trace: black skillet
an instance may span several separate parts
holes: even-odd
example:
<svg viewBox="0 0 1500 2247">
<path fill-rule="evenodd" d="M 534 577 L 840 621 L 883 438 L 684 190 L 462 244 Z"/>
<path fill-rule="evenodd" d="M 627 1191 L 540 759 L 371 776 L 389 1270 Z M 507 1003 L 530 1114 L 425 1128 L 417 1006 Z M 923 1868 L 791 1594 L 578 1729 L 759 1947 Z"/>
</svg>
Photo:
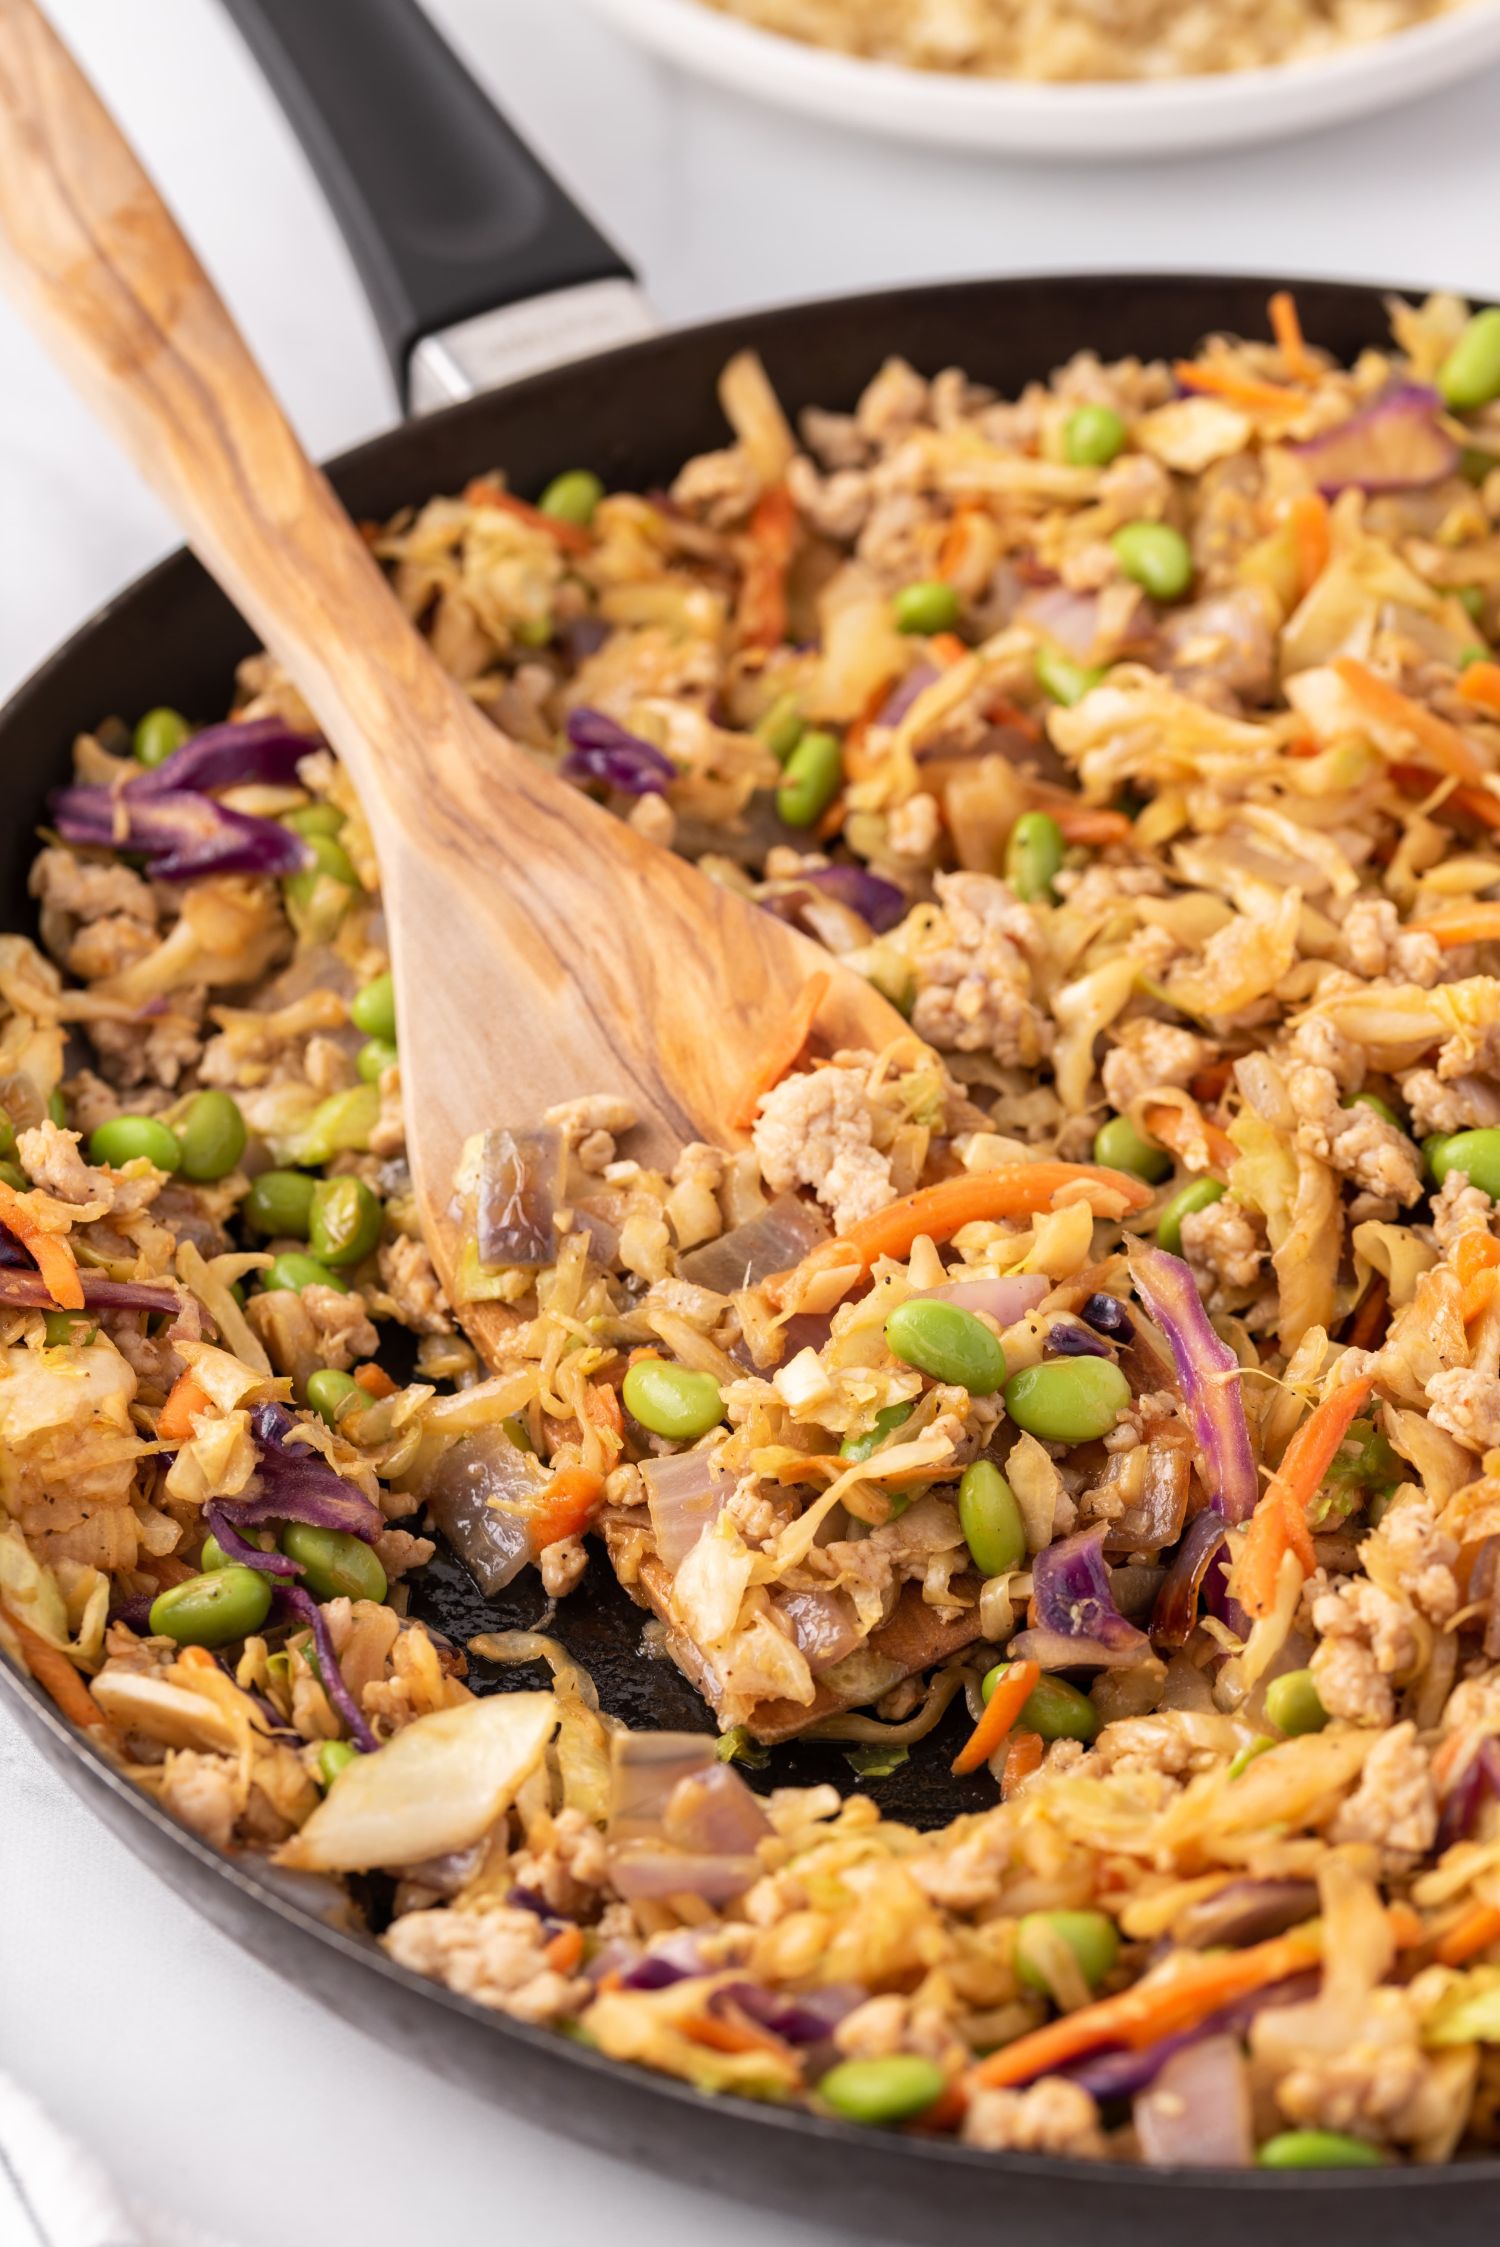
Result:
<svg viewBox="0 0 1500 2247">
<path fill-rule="evenodd" d="M 371 1941 L 324 1926 L 251 1861 L 227 1861 L 136 1793 L 3 1657 L 0 1694 L 61 1775 L 135 1852 L 233 1938 L 336 2011 L 493 2100 L 671 2175 L 880 2238 L 1028 2237 L 1055 2247 L 1211 2242 L 1213 2247 L 1326 2247 L 1330 2238 L 1403 2247 L 1427 2224 L 1464 2247 L 1500 2213 L 1500 2163 L 1306 2176 L 1114 2170 L 1060 2160 L 995 2156 L 697 2093 L 480 2009 L 392 1965 Z M 528 496 L 566 467 L 591 464 L 612 487 L 660 487 L 687 457 L 725 441 L 714 380 L 735 349 L 757 346 L 786 407 L 848 407 L 885 356 L 898 352 L 928 374 L 955 363 L 1008 395 L 1086 346 L 1106 357 L 1187 355 L 1208 331 L 1263 332 L 1272 278 L 1072 277 L 913 288 L 787 309 L 651 338 L 489 391 L 367 444 L 334 466 L 334 481 L 356 518 L 378 518 L 497 466 Z M 402 388 L 458 389 L 466 365 L 572 346 L 590 322 L 618 335 L 640 317 L 627 267 L 538 166 L 408 0 L 225 0 L 284 99 L 346 229 Z M 34 927 L 26 877 L 47 792 L 67 775 L 72 737 L 103 718 L 168 702 L 207 722 L 226 708 L 235 664 L 253 645 L 240 620 L 193 559 L 178 553 L 125 591 L 53 656 L 0 714 L 0 927 Z M 672 1667 L 642 1655 L 639 1615 L 598 1558 L 554 1627 L 596 1679 L 604 1706 L 639 1727 L 707 1729 L 707 1711 Z M 887 1812 L 926 1827 L 994 1801 L 988 1778 L 955 1783 L 946 1770 L 961 1723 L 959 1712 L 892 1777 L 863 1783 Z M 535 1623 L 541 1600 L 534 1583 L 487 1603 L 452 1559 L 439 1557 L 415 1589 L 414 1608 L 461 1645 L 479 1630 Z M 1387 336 L 1381 293 L 1365 287 L 1298 282 L 1298 301 L 1308 334 L 1346 360 Z M 857 1782 L 836 1749 L 781 1748 L 755 1783 Z"/>
</svg>

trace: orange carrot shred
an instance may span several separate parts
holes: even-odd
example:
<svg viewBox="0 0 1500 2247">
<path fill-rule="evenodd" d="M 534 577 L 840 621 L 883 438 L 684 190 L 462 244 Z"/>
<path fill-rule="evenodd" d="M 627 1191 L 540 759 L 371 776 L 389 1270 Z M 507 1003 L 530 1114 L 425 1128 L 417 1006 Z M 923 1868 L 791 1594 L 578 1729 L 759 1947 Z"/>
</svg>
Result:
<svg viewBox="0 0 1500 2247">
<path fill-rule="evenodd" d="M 1273 294 L 1269 302 L 1269 316 L 1273 334 L 1280 349 L 1288 373 L 1294 382 L 1306 382 L 1315 379 L 1317 370 L 1305 343 L 1296 301 L 1291 292 L 1283 290 Z"/>
<path fill-rule="evenodd" d="M 63 1714 L 82 1729 L 105 1725 L 106 1718 L 74 1665 L 60 1649 L 56 1648 L 7 1607 L 0 1605 L 0 1616 L 13 1631 L 31 1675 L 40 1683 Z"/>
<path fill-rule="evenodd" d="M 953 1775 L 962 1776 L 976 1770 L 989 1761 L 1001 1747 L 1041 1677 L 1040 1665 L 1033 1660 L 1021 1660 L 1008 1665 L 1001 1675 L 972 1735 L 952 1764 Z"/>
<path fill-rule="evenodd" d="M 602 1477 L 589 1470 L 577 1467 L 560 1470 L 543 1491 L 538 1505 L 529 1522 L 533 1549 L 538 1553 L 554 1542 L 580 1534 L 594 1517 L 603 1501 L 604 1489 Z"/>
<path fill-rule="evenodd" d="M 1500 941 L 1500 902 L 1479 901 L 1467 907 L 1414 924 L 1433 937 L 1441 950 L 1446 950 L 1469 944 Z"/>
<path fill-rule="evenodd" d="M 788 620 L 786 577 L 797 541 L 798 513 L 784 485 L 776 485 L 764 492 L 754 505 L 749 526 L 749 552 L 742 577 L 737 614 L 738 634 L 743 645 L 770 648 L 786 639 Z"/>
<path fill-rule="evenodd" d="M 64 1236 L 43 1230 L 36 1218 L 30 1196 L 0 1181 L 0 1221 L 32 1254 L 54 1302 L 61 1308 L 79 1310 L 85 1308 L 85 1297 L 73 1250 Z"/>
<path fill-rule="evenodd" d="M 1458 686 L 1458 694 L 1461 699 L 1493 715 L 1500 715 L 1500 664 L 1492 661 L 1478 661 L 1469 665 L 1461 675 Z"/>
<path fill-rule="evenodd" d="M 1434 1946 L 1434 1956 L 1439 1963 L 1449 1966 L 1460 1966 L 1500 1940 L 1500 1908 L 1476 1901 Z"/>
<path fill-rule="evenodd" d="M 1176 378 L 1184 388 L 1197 393 L 1218 397 L 1251 413 L 1281 413 L 1291 416 L 1300 411 L 1307 401 L 1299 391 L 1245 376 L 1228 367 L 1192 361 L 1177 361 L 1174 367 Z"/>
<path fill-rule="evenodd" d="M 705 2048 L 732 2055 L 765 2052 L 781 2057 L 787 2056 L 788 2047 L 771 2032 L 760 2028 L 741 2016 L 732 2021 L 703 2013 L 675 2023 L 679 2033 Z"/>
<path fill-rule="evenodd" d="M 1061 807 L 1053 813 L 1065 842 L 1095 848 L 1103 848 L 1128 840 L 1131 830 L 1131 822 L 1125 814 L 1107 809 L 1075 804 L 1069 807 Z"/>
<path fill-rule="evenodd" d="M 385 1370 L 372 1360 L 356 1368 L 353 1378 L 357 1385 L 373 1398 L 379 1400 L 396 1394 L 398 1385 Z"/>
<path fill-rule="evenodd" d="M 1331 530 L 1328 504 L 1320 494 L 1312 493 L 1301 496 L 1293 502 L 1290 512 L 1290 522 L 1297 563 L 1300 589 L 1304 595 L 1321 575 L 1329 560 L 1331 549 Z"/>
<path fill-rule="evenodd" d="M 932 635 L 927 644 L 927 656 L 944 668 L 950 668 L 966 658 L 972 652 L 955 633 L 945 631 Z"/>
<path fill-rule="evenodd" d="M 1010 1800 L 1022 1782 L 1040 1767 L 1044 1753 L 1044 1744 L 1039 1733 L 1020 1729 L 1012 1734 L 1002 1769 L 1001 1784 L 1002 1800 Z"/>
<path fill-rule="evenodd" d="M 1234 1572 L 1233 1591 L 1253 1617 L 1268 1615 L 1274 1606 L 1282 1556 L 1289 1550 L 1295 1554 L 1305 1576 L 1314 1573 L 1316 1558 L 1306 1512 L 1373 1385 L 1373 1375 L 1365 1373 L 1323 1398 L 1291 1439 L 1275 1475 L 1255 1508 Z"/>
<path fill-rule="evenodd" d="M 544 1947 L 542 1955 L 549 1968 L 556 1973 L 564 1975 L 570 1974 L 583 1958 L 584 1940 L 581 1930 L 575 1925 L 566 1925 Z"/>
<path fill-rule="evenodd" d="M 738 1129 L 750 1129 L 760 1099 L 794 1067 L 810 1037 L 816 1017 L 831 987 L 831 974 L 820 970 L 809 976 L 762 1057 L 751 1070 L 729 1114 L 729 1122 Z"/>
<path fill-rule="evenodd" d="M 1187 1144 L 1201 1135 L 1210 1155 L 1214 1172 L 1226 1175 L 1230 1166 L 1239 1159 L 1239 1149 L 1221 1128 L 1205 1117 L 1194 1118 L 1172 1103 L 1148 1103 L 1142 1110 L 1142 1119 L 1147 1135 L 1175 1154 L 1182 1155 Z"/>
<path fill-rule="evenodd" d="M 193 1434 L 192 1420 L 211 1406 L 211 1399 L 191 1371 L 185 1371 L 175 1382 L 162 1407 L 157 1420 L 157 1436 L 164 1443 L 186 1443 Z"/>
<path fill-rule="evenodd" d="M 549 515 L 498 486 L 492 479 L 482 477 L 473 480 L 466 488 L 463 496 L 470 505 L 489 507 L 510 515 L 550 538 L 557 545 L 567 551 L 579 554 L 590 552 L 592 544 L 591 536 L 578 525 Z"/>
<path fill-rule="evenodd" d="M 1445 721 L 1353 657 L 1338 657 L 1332 666 L 1364 713 L 1391 729 L 1408 733 L 1427 753 L 1429 760 L 1442 771 L 1465 783 L 1481 783 L 1487 770 L 1470 742 L 1458 728 Z"/>
</svg>

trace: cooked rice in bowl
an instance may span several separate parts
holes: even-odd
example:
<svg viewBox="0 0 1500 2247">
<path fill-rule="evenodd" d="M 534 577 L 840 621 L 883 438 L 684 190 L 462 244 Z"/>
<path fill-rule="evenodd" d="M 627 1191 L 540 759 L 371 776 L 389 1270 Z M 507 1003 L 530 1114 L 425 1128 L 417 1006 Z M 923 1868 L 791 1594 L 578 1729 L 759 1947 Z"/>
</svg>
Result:
<svg viewBox="0 0 1500 2247">
<path fill-rule="evenodd" d="M 1214 339 L 1178 365 L 1077 359 L 1015 400 L 891 361 L 848 413 L 809 409 L 795 432 L 752 356 L 724 371 L 730 446 L 685 464 L 669 495 L 601 494 L 579 474 L 530 505 L 492 475 L 389 524 L 378 544 L 406 607 L 496 724 L 644 831 L 802 928 L 889 995 L 908 1023 L 881 1053 L 825 1050 L 819 974 L 767 1044 L 723 1144 L 685 1146 L 667 1173 L 634 1159 L 630 1102 L 601 1084 L 519 1132 L 477 1131 L 455 1184 L 471 1225 L 450 1300 L 414 1227 L 378 874 L 357 799 L 294 692 L 264 657 L 244 666 L 233 721 L 194 734 L 168 711 L 82 739 L 34 868 L 42 940 L 0 939 L 0 1639 L 145 1790 L 205 1839 L 386 1898 L 375 1928 L 393 1958 L 485 2004 L 693 2083 L 1009 2149 L 1224 2166 L 1437 2161 L 1494 2143 L 1500 2029 L 1500 663 L 1500 315 L 1394 304 L 1392 348 L 1336 367 L 1277 299 L 1271 344 Z M 536 1569 L 539 1599 L 587 1601 L 590 1571 L 610 1566 L 713 1713 L 715 1735 L 629 1733 L 547 1632 L 441 1641 L 406 1606 L 441 1534 L 489 1595 Z M 781 1741 L 834 1741 L 863 1776 L 925 1754 L 949 1708 L 967 1708 L 972 1813 L 924 1834 L 852 1791 L 774 1785 Z M 483 1369 L 461 1328 L 480 1303 L 501 1337 Z M 392 1327 L 408 1333 L 401 1381 L 376 1359 Z M 506 1690 L 508 1668 L 542 1663 L 546 1690 Z"/>
</svg>

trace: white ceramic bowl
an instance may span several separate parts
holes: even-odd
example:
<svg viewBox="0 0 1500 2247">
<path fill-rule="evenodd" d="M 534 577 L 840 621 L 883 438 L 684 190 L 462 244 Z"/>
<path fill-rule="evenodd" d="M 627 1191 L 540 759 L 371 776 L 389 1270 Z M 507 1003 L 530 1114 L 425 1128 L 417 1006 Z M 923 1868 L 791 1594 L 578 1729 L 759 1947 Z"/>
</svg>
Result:
<svg viewBox="0 0 1500 2247">
<path fill-rule="evenodd" d="M 594 7 L 642 44 L 704 78 L 811 116 L 907 140 L 1035 158 L 1151 158 L 1263 141 L 1362 115 L 1425 94 L 1500 60 L 1500 0 L 1478 0 L 1414 29 L 1315 61 L 1216 76 L 1116 83 L 1051 85 L 930 73 L 845 57 L 750 27 L 694 0 L 590 0 Z"/>
</svg>

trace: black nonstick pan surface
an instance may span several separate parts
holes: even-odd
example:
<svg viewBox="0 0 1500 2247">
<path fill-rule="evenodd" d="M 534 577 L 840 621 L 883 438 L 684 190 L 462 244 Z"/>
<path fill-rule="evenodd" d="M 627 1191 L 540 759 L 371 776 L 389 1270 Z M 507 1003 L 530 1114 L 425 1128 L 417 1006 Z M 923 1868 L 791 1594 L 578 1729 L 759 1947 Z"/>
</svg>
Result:
<svg viewBox="0 0 1500 2247">
<path fill-rule="evenodd" d="M 1 1656 L 0 1696 L 66 1781 L 134 1851 L 217 1925 L 312 1995 L 479 2094 L 668 2174 L 878 2239 L 1042 2241 L 1045 2247 L 1133 2247 L 1145 2241 L 1208 2247 L 1398 2247 L 1424 2236 L 1457 2247 L 1489 2237 L 1500 2210 L 1500 2163 L 1310 2175 L 1175 2173 L 973 2153 L 951 2143 L 867 2130 L 727 2098 L 709 2099 L 656 2075 L 617 2067 L 571 2042 L 486 2011 L 394 1966 L 369 1938 L 328 1927 L 254 1862 L 228 1862 L 133 1790 Z M 1007 395 L 1085 347 L 1107 358 L 1188 355 L 1210 331 L 1264 333 L 1267 299 L 1283 277 L 1074 276 L 910 288 L 794 307 L 662 335 L 516 383 L 394 430 L 332 465 L 331 477 L 355 518 L 379 518 L 498 466 L 519 494 L 532 497 L 559 471 L 586 461 L 611 485 L 641 490 L 666 484 L 686 457 L 725 441 L 714 385 L 726 358 L 749 344 L 760 350 L 784 406 L 848 408 L 884 358 L 897 352 L 928 375 L 955 363 Z M 0 927 L 35 931 L 26 878 L 47 793 L 69 776 L 72 738 L 104 718 L 168 702 L 205 723 L 228 707 L 235 665 L 254 643 L 195 560 L 179 553 L 124 591 L 43 665 L 0 715 Z M 604 1707 L 637 1727 L 710 1729 L 709 1712 L 671 1665 L 642 1652 L 641 1618 L 598 1555 L 552 1627 L 595 1679 Z M 960 1709 L 889 1779 L 858 1782 L 838 1749 L 790 1744 L 750 1783 L 865 1786 L 888 1813 L 926 1827 L 994 1801 L 988 1776 L 954 1782 L 947 1768 L 964 1723 Z M 442 1552 L 413 1587 L 413 1609 L 461 1645 L 479 1631 L 534 1625 L 544 1602 L 534 1578 L 489 1601 Z M 416 284 L 421 262 L 385 255 L 384 287 L 372 291 L 399 369 L 420 333 L 480 308 L 472 272 Z M 1336 282 L 1295 283 L 1305 332 L 1346 360 L 1388 334 L 1382 292 Z M 588 225 L 569 210 L 561 283 L 623 271 Z M 276 76 L 290 65 L 266 49 L 266 25 L 309 0 L 232 0 Z M 297 73 L 298 123 L 311 140 L 328 129 L 317 76 L 303 57 Z M 509 139 L 549 232 L 562 201 Z M 360 0 L 404 38 L 413 22 L 405 0 Z M 546 246 L 530 238 L 519 295 L 546 284 Z M 343 212 L 368 274 L 380 231 L 366 203 L 363 244 L 347 202 Z M 503 962 L 497 962 L 493 1025 L 475 1033 L 504 1037 Z M 342 14 L 344 0 L 313 0 L 312 14 Z"/>
</svg>

